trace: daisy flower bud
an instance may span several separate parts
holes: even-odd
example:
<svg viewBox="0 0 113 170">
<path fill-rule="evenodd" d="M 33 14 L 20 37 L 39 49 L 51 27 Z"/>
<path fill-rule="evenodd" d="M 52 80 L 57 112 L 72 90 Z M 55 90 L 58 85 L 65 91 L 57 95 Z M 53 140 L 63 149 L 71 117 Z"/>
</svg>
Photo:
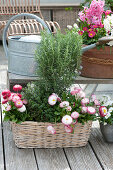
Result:
<svg viewBox="0 0 113 170">
<path fill-rule="evenodd" d="M 79 117 L 79 113 L 75 111 L 76 112 L 72 112 L 71 116 L 73 119 L 77 119 Z"/>
</svg>

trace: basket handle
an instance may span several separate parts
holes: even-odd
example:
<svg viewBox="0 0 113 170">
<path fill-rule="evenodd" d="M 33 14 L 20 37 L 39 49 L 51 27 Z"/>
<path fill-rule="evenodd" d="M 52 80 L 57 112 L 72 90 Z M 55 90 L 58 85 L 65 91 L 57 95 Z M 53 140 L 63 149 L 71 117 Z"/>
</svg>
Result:
<svg viewBox="0 0 113 170">
<path fill-rule="evenodd" d="M 5 53 L 6 58 L 8 58 L 8 48 L 6 40 L 7 38 L 7 31 L 9 27 L 11 22 L 17 18 L 24 16 L 29 17 L 33 18 L 31 19 L 36 19 L 36 21 L 40 22 L 43 26 L 47 32 L 47 33 L 51 34 L 51 31 L 45 22 L 39 17 L 33 14 L 26 13 L 23 13 L 16 15 L 11 18 L 7 23 L 3 31 L 3 45 Z"/>
</svg>

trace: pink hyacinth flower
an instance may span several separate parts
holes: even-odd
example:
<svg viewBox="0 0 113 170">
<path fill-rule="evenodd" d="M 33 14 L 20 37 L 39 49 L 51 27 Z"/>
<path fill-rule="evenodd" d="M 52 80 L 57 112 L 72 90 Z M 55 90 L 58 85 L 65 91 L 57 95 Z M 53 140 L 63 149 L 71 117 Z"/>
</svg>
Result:
<svg viewBox="0 0 113 170">
<path fill-rule="evenodd" d="M 2 104 L 6 104 L 8 101 L 8 99 L 4 99 L 2 102 Z"/>
<path fill-rule="evenodd" d="M 89 99 L 87 98 L 83 98 L 81 101 L 81 105 L 84 106 L 86 106 L 84 105 L 89 103 Z"/>
<path fill-rule="evenodd" d="M 20 100 L 16 100 L 18 101 L 14 101 L 16 102 L 14 103 L 17 108 L 21 108 L 23 106 L 23 102 Z"/>
<path fill-rule="evenodd" d="M 69 102 L 68 101 L 65 101 L 61 102 L 59 106 L 62 108 L 67 107 L 69 106 Z"/>
<path fill-rule="evenodd" d="M 28 103 L 26 99 L 23 99 L 23 104 L 27 104 Z"/>
<path fill-rule="evenodd" d="M 20 97 L 15 95 L 13 95 L 12 100 L 13 102 L 17 102 L 15 101 L 20 100 Z"/>
<path fill-rule="evenodd" d="M 70 125 L 73 121 L 71 116 L 67 115 L 65 115 L 64 117 L 63 115 L 62 122 L 64 125 Z"/>
<path fill-rule="evenodd" d="M 99 109 L 99 113 L 101 117 L 105 117 L 108 113 L 107 112 L 107 108 L 105 106 L 101 106 Z"/>
<path fill-rule="evenodd" d="M 79 113 L 75 111 L 76 112 L 72 112 L 71 116 L 73 119 L 77 119 L 79 117 Z"/>
<path fill-rule="evenodd" d="M 56 134 L 56 132 L 53 126 L 51 125 L 50 124 L 47 128 L 47 131 L 52 134 Z"/>
<path fill-rule="evenodd" d="M 72 110 L 71 106 L 69 106 L 65 109 L 68 111 L 71 111 Z"/>
<path fill-rule="evenodd" d="M 100 106 L 100 104 L 98 100 L 96 99 L 95 98 L 94 103 L 96 106 Z"/>
<path fill-rule="evenodd" d="M 9 96 L 11 94 L 10 90 L 6 89 L 7 90 L 2 91 L 2 96 Z"/>
<path fill-rule="evenodd" d="M 95 114 L 96 113 L 96 109 L 90 106 L 87 107 L 87 112 L 90 114 Z"/>
<path fill-rule="evenodd" d="M 86 106 L 82 106 L 81 109 L 82 109 L 82 113 L 87 113 L 87 107 Z"/>
<path fill-rule="evenodd" d="M 64 126 L 66 133 L 72 133 L 73 132 L 73 128 L 70 126 Z"/>
<path fill-rule="evenodd" d="M 6 107 L 6 111 L 10 111 L 11 109 L 11 105 L 9 105 Z"/>
<path fill-rule="evenodd" d="M 21 91 L 22 90 L 22 86 L 17 84 L 13 86 L 13 90 L 16 91 Z"/>
</svg>

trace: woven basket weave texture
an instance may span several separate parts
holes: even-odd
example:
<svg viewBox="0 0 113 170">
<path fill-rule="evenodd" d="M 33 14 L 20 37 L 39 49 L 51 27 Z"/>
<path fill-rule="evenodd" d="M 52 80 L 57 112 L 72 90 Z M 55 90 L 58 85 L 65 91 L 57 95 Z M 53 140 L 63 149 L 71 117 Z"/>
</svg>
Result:
<svg viewBox="0 0 113 170">
<path fill-rule="evenodd" d="M 13 136 L 13 138 L 15 142 L 15 145 L 19 148 L 51 148 L 74 147 L 79 147 L 84 146 L 87 144 L 88 140 L 91 130 L 92 122 L 90 121 L 87 123 L 86 123 L 83 125 L 79 123 L 76 124 L 74 134 L 70 134 L 65 132 L 64 125 L 61 123 L 53 124 L 56 131 L 56 134 L 53 135 L 48 133 L 47 130 L 47 126 L 51 124 L 49 123 L 35 122 L 31 121 L 27 121 L 20 124 L 12 123 L 11 121 Z"/>
</svg>

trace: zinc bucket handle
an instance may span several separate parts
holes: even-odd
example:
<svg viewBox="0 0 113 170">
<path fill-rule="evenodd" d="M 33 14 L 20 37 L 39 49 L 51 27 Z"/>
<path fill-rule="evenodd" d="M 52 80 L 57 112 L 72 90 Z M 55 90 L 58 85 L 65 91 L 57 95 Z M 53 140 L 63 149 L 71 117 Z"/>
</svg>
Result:
<svg viewBox="0 0 113 170">
<path fill-rule="evenodd" d="M 6 40 L 7 38 L 7 31 L 12 21 L 20 17 L 24 16 L 29 17 L 33 19 L 36 19 L 36 21 L 40 22 L 43 26 L 47 32 L 47 33 L 51 34 L 51 31 L 44 21 L 39 17 L 33 14 L 26 13 L 23 13 L 16 15 L 11 18 L 7 23 L 3 31 L 3 45 L 5 53 L 6 58 L 8 58 L 8 48 Z"/>
</svg>

